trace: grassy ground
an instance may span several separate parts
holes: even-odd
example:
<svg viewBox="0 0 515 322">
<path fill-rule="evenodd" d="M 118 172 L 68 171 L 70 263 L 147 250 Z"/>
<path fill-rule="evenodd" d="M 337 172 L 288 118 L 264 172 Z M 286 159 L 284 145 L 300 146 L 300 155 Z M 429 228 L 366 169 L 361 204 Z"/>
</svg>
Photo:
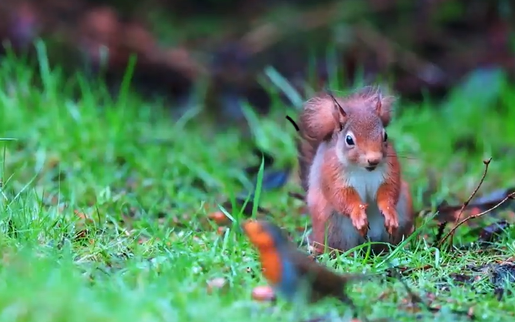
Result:
<svg viewBox="0 0 515 322">
<path fill-rule="evenodd" d="M 232 228 L 219 235 L 215 225 L 206 221 L 207 214 L 215 209 L 214 203 L 236 196 L 249 182 L 240 169 L 258 161 L 251 153 L 251 147 L 235 130 L 227 129 L 215 136 L 193 119 L 171 120 L 167 111 L 156 103 L 143 101 L 126 92 L 114 101 L 108 99 L 102 86 L 85 82 L 80 76 L 69 81 L 42 64 L 43 90 L 30 86 L 34 72 L 18 61 L 6 58 L 0 66 L 0 143 L 1 213 L 0 321 L 298 321 L 326 314 L 351 319 L 349 310 L 329 301 L 299 311 L 280 300 L 276 306 L 253 302 L 250 295 L 253 287 L 265 284 L 256 254 L 240 231 Z M 483 157 L 494 156 L 482 193 L 513 184 L 513 151 L 508 148 L 515 143 L 514 111 L 493 112 L 457 94 L 448 105 L 449 109 L 440 111 L 430 103 L 420 106 L 405 103 L 389 133 L 395 139 L 402 158 L 406 178 L 411 182 L 417 209 L 442 199 L 458 202 L 470 194 L 481 175 Z M 364 282 L 349 287 L 350 295 L 369 319 L 389 318 L 393 321 L 412 321 L 417 314 L 420 321 L 461 320 L 467 318 L 453 314 L 452 309 L 468 310 L 472 306 L 478 320 L 509 321 L 513 319 L 515 299 L 507 295 L 501 302 L 495 299 L 488 269 L 473 273 L 468 265 L 476 266 L 513 259 L 515 244 L 508 231 L 494 250 L 480 251 L 473 249 L 448 255 L 430 246 L 435 231 L 426 227 L 416 232 L 417 237 L 404 248 L 398 248 L 389 258 L 393 264 L 414 269 L 405 279 L 416 293 L 442 307 L 439 313 L 411 312 L 405 303 L 406 293 L 398 281 Z M 276 157 L 278 166 L 295 165 L 294 130 L 284 118 L 285 110 L 278 102 L 272 117 L 265 120 L 253 118 L 252 127 L 261 147 Z M 308 218 L 299 214 L 300 203 L 287 196 L 287 191 L 300 191 L 293 179 L 284 188 L 262 192 L 260 205 L 273 211 L 277 223 L 291 231 L 308 223 Z M 387 268 L 383 258 L 368 259 L 357 258 L 323 259 L 326 264 L 335 264 L 340 272 L 384 272 Z M 206 293 L 206 281 L 217 277 L 226 278 L 230 287 L 224 292 Z M 476 143 L 476 151 L 460 152 L 453 145 L 465 136 Z M 500 105 L 506 107 L 515 104 L 515 95 L 503 87 Z M 460 286 L 451 273 L 469 273 L 474 281 Z M 81 84 L 81 99 L 75 102 L 68 84 Z M 471 239 L 465 227 L 456 240 L 457 245 Z M 426 200 L 424 192 L 435 181 L 437 189 Z M 164 146 L 147 141 L 161 137 L 170 141 Z M 236 221 L 242 219 L 237 208 L 232 214 Z M 206 191 L 200 188 L 198 182 L 204 182 Z"/>
</svg>

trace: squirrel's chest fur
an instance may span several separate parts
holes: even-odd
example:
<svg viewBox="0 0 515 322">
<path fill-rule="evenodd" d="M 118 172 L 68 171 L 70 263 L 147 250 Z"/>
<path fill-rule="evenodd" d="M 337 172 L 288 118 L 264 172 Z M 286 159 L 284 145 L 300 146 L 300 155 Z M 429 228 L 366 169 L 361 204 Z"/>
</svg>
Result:
<svg viewBox="0 0 515 322">
<path fill-rule="evenodd" d="M 380 185 L 385 182 L 386 166 L 383 164 L 373 171 L 368 171 L 364 168 L 353 166 L 347 166 L 343 172 L 341 178 L 340 178 L 345 186 L 352 187 L 357 191 L 364 203 L 371 203 L 376 201 L 376 195 Z"/>
<path fill-rule="evenodd" d="M 377 191 L 381 185 L 385 181 L 385 177 L 387 172 L 387 164 L 383 163 L 373 171 L 368 171 L 364 168 L 351 164 L 342 165 L 342 170 L 337 180 L 340 180 L 344 187 L 353 187 L 358 192 L 363 202 L 368 203 L 376 201 L 376 197 Z M 322 143 L 319 147 L 310 170 L 309 177 L 309 187 L 313 190 L 321 190 L 321 173 L 324 160 L 324 154 L 326 153 L 327 147 L 325 143 Z M 339 159 L 343 158 L 339 155 Z"/>
<path fill-rule="evenodd" d="M 338 179 L 344 186 L 354 188 L 359 195 L 362 201 L 368 205 L 366 211 L 370 227 L 368 234 L 371 240 L 376 241 L 385 240 L 387 234 L 384 228 L 384 218 L 378 208 L 376 195 L 380 186 L 385 180 L 387 169 L 387 164 L 382 164 L 372 172 L 365 169 L 351 164 L 342 164 L 342 169 Z M 322 165 L 324 161 L 323 157 L 328 147 L 325 143 L 320 145 L 311 167 L 309 174 L 309 184 L 310 188 L 307 195 L 307 200 L 308 206 L 318 213 L 329 219 L 332 223 L 333 228 L 340 230 L 342 238 L 348 239 L 347 244 L 354 246 L 364 241 L 359 235 L 353 226 L 349 218 L 340 214 L 334 213 L 334 207 L 330 204 L 326 203 L 323 209 L 319 208 L 322 195 L 321 178 Z M 325 202 L 329 201 L 326 197 Z"/>
<path fill-rule="evenodd" d="M 381 184 L 384 183 L 387 169 L 385 163 L 372 171 L 367 171 L 366 169 L 350 165 L 346 167 L 342 174 L 341 180 L 343 181 L 344 185 L 355 189 L 363 202 L 367 204 L 367 209 L 366 211 L 369 222 L 370 229 L 368 235 L 372 241 L 378 241 L 383 240 L 386 236 L 386 231 L 384 228 L 384 219 L 378 207 L 376 195 Z M 340 229 L 346 232 L 347 235 L 356 235 L 356 232 L 353 226 L 341 221 L 342 217 L 340 214 L 335 214 L 338 219 Z M 351 232 L 347 230 L 353 230 Z"/>
</svg>

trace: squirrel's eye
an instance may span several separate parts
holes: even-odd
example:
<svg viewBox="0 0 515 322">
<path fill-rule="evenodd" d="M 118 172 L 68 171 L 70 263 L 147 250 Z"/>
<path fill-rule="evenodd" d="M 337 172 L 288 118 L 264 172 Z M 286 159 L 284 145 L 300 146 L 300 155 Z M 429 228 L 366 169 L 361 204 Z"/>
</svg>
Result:
<svg viewBox="0 0 515 322">
<path fill-rule="evenodd" d="M 384 132 L 383 140 L 385 143 L 388 139 L 388 136 L 386 132 Z"/>
<path fill-rule="evenodd" d="M 346 144 L 350 146 L 353 146 L 354 145 L 354 141 L 352 137 L 349 135 L 347 135 L 345 139 Z"/>
</svg>

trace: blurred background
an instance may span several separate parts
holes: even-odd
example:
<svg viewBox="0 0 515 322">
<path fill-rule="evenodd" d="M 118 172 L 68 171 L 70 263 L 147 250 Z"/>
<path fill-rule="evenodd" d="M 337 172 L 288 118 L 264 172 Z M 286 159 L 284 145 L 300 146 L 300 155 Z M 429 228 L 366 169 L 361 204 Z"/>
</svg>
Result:
<svg viewBox="0 0 515 322">
<path fill-rule="evenodd" d="M 437 99 L 446 95 L 450 88 L 471 77 L 480 83 L 478 88 L 487 91 L 498 82 L 494 81 L 499 74 L 511 81 L 515 70 L 514 2 L 507 0 L 344 0 L 337 1 L 289 0 L 262 1 L 250 0 L 144 0 L 140 1 L 60 0 L 2 0 L 0 4 L 0 37 L 4 40 L 0 55 L 26 54 L 27 62 L 37 64 L 37 51 L 33 41 L 44 38 L 49 62 L 70 74 L 83 71 L 92 77 L 102 77 L 115 93 L 130 65 L 135 88 L 141 95 L 162 98 L 170 102 L 170 109 L 181 109 L 192 103 L 192 97 L 202 100 L 203 106 L 217 115 L 238 117 L 239 104 L 244 99 L 259 113 L 266 114 L 272 103 L 271 95 L 279 95 L 285 104 L 298 104 L 291 92 L 295 91 L 301 97 L 307 96 L 306 89 L 319 90 L 331 83 L 341 88 L 352 85 L 358 79 L 364 82 L 386 82 L 403 98 L 418 101 L 427 95 Z M 275 86 L 280 90 L 275 94 L 265 89 L 269 83 L 280 84 L 289 86 Z M 200 87 L 204 95 L 191 95 Z"/>
</svg>

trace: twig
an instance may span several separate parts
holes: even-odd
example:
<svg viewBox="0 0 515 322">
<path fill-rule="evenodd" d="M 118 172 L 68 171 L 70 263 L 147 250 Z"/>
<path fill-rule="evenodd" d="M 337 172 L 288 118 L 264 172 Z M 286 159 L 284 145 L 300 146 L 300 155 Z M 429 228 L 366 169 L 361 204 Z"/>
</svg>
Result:
<svg viewBox="0 0 515 322">
<path fill-rule="evenodd" d="M 305 201 L 305 196 L 303 194 L 294 192 L 288 192 L 288 194 L 289 196 L 302 201 Z"/>
<path fill-rule="evenodd" d="M 465 218 L 456 224 L 442 239 L 439 244 L 440 247 L 446 239 L 460 226 L 466 222 L 475 218 L 478 218 L 494 210 L 500 206 L 504 203 L 509 199 L 513 199 L 515 195 L 515 191 L 509 194 L 502 200 L 492 207 L 480 213 L 471 215 Z"/>
<path fill-rule="evenodd" d="M 462 215 L 465 209 L 477 193 L 482 185 L 486 176 L 488 172 L 489 165 L 492 159 L 492 158 L 487 159 L 489 160 L 484 160 L 483 162 L 485 166 L 484 171 L 479 183 L 478 184 L 470 196 L 463 204 L 454 223 L 456 228 L 456 225 L 461 218 Z M 450 246 L 452 246 L 454 233 L 452 233 L 450 241 Z M 443 243 L 444 239 L 439 242 L 440 247 Z M 453 232 L 457 229 L 453 228 L 450 232 Z M 449 232 L 445 237 L 446 238 L 449 236 Z"/>
<path fill-rule="evenodd" d="M 458 212 L 461 208 L 463 204 L 455 205 L 448 205 L 446 204 L 435 208 L 437 213 L 436 218 L 439 222 L 449 222 L 455 220 L 456 216 L 449 213 L 454 213 Z M 473 207 L 478 208 L 482 211 L 487 209 L 493 206 L 499 202 L 504 197 L 512 192 L 515 192 L 515 188 L 511 188 L 505 189 L 504 196 L 493 199 L 489 199 L 485 201 L 477 202 L 470 202 L 467 207 Z M 420 217 L 425 216 L 430 213 L 434 213 L 434 208 L 426 208 L 419 211 L 414 212 L 419 214 Z"/>
<path fill-rule="evenodd" d="M 455 225 L 461 218 L 461 216 L 464 210 L 469 204 L 473 198 L 477 193 L 482 185 L 486 176 L 488 172 L 489 165 L 492 159 L 492 158 L 487 159 L 489 160 L 484 160 L 483 162 L 485 166 L 484 171 L 480 180 L 480 181 L 468 199 L 462 206 L 458 215 L 458 216 L 455 221 Z"/>
</svg>

